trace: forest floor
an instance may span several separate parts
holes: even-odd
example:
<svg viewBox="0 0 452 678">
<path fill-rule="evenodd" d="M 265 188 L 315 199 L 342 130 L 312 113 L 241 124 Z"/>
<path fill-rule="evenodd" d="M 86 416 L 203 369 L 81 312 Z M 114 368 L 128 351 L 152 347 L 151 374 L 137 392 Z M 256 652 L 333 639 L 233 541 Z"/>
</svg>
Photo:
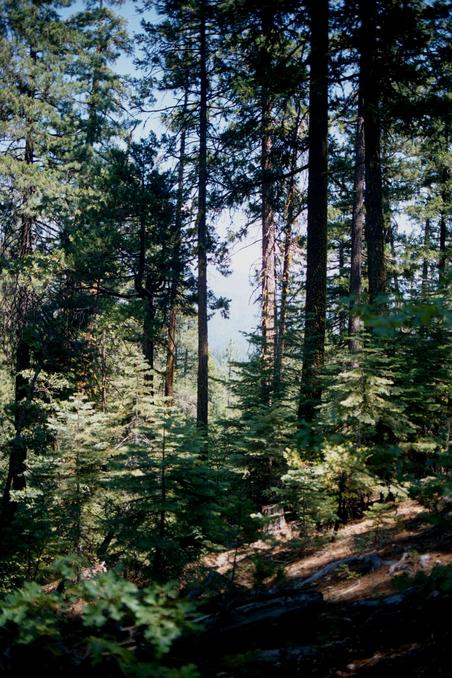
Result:
<svg viewBox="0 0 452 678">
<path fill-rule="evenodd" d="M 418 573 L 430 574 L 436 565 L 452 565 L 452 534 L 431 523 L 425 509 L 412 500 L 386 506 L 375 517 L 362 519 L 344 526 L 334 535 L 323 535 L 313 542 L 293 533 L 289 527 L 281 533 L 237 549 L 209 556 L 203 564 L 210 572 L 208 580 L 218 587 L 217 595 L 203 593 L 205 615 L 200 620 L 206 629 L 190 647 L 190 655 L 198 664 L 203 676 L 235 677 L 254 676 L 384 676 L 452 676 L 452 631 L 450 622 L 451 592 L 438 591 L 429 584 L 414 587 L 411 579 Z M 397 591 L 396 578 L 408 580 L 404 589 Z"/>
</svg>

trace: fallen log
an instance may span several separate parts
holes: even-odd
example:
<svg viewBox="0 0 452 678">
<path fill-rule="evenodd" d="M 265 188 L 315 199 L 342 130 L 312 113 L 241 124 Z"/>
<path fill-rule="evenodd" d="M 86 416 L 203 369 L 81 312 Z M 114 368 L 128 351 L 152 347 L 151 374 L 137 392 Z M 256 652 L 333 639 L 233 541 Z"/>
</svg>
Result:
<svg viewBox="0 0 452 678">
<path fill-rule="evenodd" d="M 382 566 L 384 562 L 376 553 L 359 556 L 355 555 L 333 561 L 329 563 L 313 574 L 306 578 L 301 580 L 295 579 L 285 586 L 285 590 L 298 590 L 310 586 L 318 581 L 338 568 L 345 565 L 350 566 L 357 566 L 362 567 L 361 574 L 366 574 Z"/>
</svg>

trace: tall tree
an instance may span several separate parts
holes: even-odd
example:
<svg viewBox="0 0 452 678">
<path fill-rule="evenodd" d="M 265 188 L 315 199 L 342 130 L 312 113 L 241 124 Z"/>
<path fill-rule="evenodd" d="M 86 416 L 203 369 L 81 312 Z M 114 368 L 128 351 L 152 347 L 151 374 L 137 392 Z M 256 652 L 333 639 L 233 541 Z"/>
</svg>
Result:
<svg viewBox="0 0 452 678">
<path fill-rule="evenodd" d="M 354 180 L 351 243 L 350 290 L 349 339 L 349 347 L 352 352 L 359 348 L 359 341 L 358 336 L 361 325 L 360 319 L 356 311 L 356 306 L 360 303 L 362 284 L 362 243 L 363 237 L 364 215 L 365 171 L 365 149 L 364 122 L 362 108 L 361 91 L 359 97 L 356 127 Z"/>
<path fill-rule="evenodd" d="M 262 237 L 261 290 L 262 298 L 261 306 L 263 375 L 263 399 L 265 403 L 270 401 L 274 375 L 273 374 L 275 358 L 275 322 L 276 300 L 275 250 L 276 240 L 276 230 L 274 208 L 274 190 L 272 172 L 273 168 L 272 153 L 273 138 L 272 131 L 272 106 L 271 85 L 268 79 L 271 63 L 272 37 L 274 14 L 270 5 L 264 3 L 261 9 L 261 28 L 262 32 L 261 63 L 262 72 L 261 97 L 261 170 L 262 174 L 261 201 L 262 217 L 261 215 Z"/>
<path fill-rule="evenodd" d="M 23 0 L 17 3 L 4 2 L 0 3 L 1 23 L 0 77 L 2 93 L 2 113 L 0 117 L 0 137 L 4 151 L 0 161 L 2 204 L 4 212 L 3 253 L 17 264 L 14 282 L 10 280 L 8 292 L 11 297 L 10 317 L 2 324 L 10 329 L 10 339 L 13 346 L 14 400 L 14 420 L 15 434 L 10 444 L 8 468 L 3 494 L 2 516 L 6 519 L 13 509 L 11 490 L 24 490 L 26 465 L 30 434 L 27 430 L 31 423 L 34 381 L 27 372 L 32 368 L 38 371 L 43 367 L 35 363 L 33 353 L 38 351 L 34 322 L 38 310 L 32 275 L 34 255 L 38 243 L 42 252 L 48 253 L 52 246 L 52 229 L 61 216 L 61 206 L 70 194 L 68 164 L 70 160 L 68 149 L 72 148 L 64 113 L 70 106 L 70 86 L 65 83 L 73 36 L 55 10 L 58 3 Z"/>
<path fill-rule="evenodd" d="M 206 26 L 207 18 L 207 0 L 201 0 L 199 8 L 199 83 L 200 87 L 199 110 L 199 138 L 198 183 L 197 245 L 198 279 L 198 364 L 197 387 L 197 422 L 200 427 L 207 428 L 208 422 L 208 320 L 207 265 L 208 243 L 207 216 L 207 151 L 208 103 L 207 44 Z"/>
<path fill-rule="evenodd" d="M 298 413 L 300 418 L 308 422 L 312 421 L 321 396 L 320 373 L 324 358 L 326 311 L 327 243 L 328 161 L 328 0 L 311 0 L 309 4 L 310 18 L 310 62 L 309 117 L 309 137 L 307 217 L 307 251 L 305 329 L 300 403 Z"/>
<path fill-rule="evenodd" d="M 301 101 L 297 100 L 296 111 L 291 135 L 290 163 L 285 202 L 283 230 L 281 288 L 277 329 L 277 337 L 275 353 L 275 375 L 274 380 L 275 392 L 279 391 L 282 383 L 283 365 L 287 327 L 287 320 L 291 258 L 293 245 L 294 227 L 298 212 L 297 197 L 298 199 L 297 176 L 296 172 L 299 152 L 299 139 L 301 120 Z"/>
<path fill-rule="evenodd" d="M 365 203 L 366 209 L 365 232 L 367 247 L 367 264 L 370 302 L 374 303 L 386 293 L 385 240 L 381 154 L 381 122 L 380 118 L 381 90 L 380 81 L 382 77 L 378 52 L 377 31 L 377 0 L 359 0 L 359 7 L 361 26 L 360 57 L 360 88 L 362 93 L 365 146 Z"/>
<path fill-rule="evenodd" d="M 177 307 L 182 273 L 181 268 L 181 256 L 184 202 L 184 173 L 186 162 L 186 153 L 187 131 L 184 121 L 188 107 L 188 80 L 186 80 L 182 112 L 182 127 L 180 133 L 180 139 L 177 175 L 177 188 L 175 212 L 175 226 L 174 241 L 172 245 L 172 258 L 170 288 L 170 304 L 167 337 L 167 350 L 164 393 L 171 405 L 174 395 L 174 380 L 176 364 L 177 336 Z"/>
</svg>

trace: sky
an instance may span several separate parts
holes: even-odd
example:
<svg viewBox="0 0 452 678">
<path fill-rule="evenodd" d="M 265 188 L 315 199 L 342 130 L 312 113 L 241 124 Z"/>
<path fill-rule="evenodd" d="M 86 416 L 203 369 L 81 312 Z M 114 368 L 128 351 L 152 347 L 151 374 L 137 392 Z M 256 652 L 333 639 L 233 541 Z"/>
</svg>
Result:
<svg viewBox="0 0 452 678">
<path fill-rule="evenodd" d="M 255 273 L 259 266 L 260 254 L 260 241 L 259 226 L 255 225 L 249 229 L 247 237 L 241 241 L 233 244 L 230 251 L 230 276 L 224 276 L 211 265 L 208 272 L 208 283 L 211 290 L 218 296 L 230 298 L 230 314 L 228 319 L 223 318 L 218 311 L 209 321 L 209 339 L 210 351 L 219 359 L 228 348 L 232 348 L 235 357 L 239 359 L 247 356 L 248 344 L 245 335 L 255 329 L 258 323 L 258 313 Z M 140 32 L 140 23 L 143 16 L 148 20 L 157 20 L 155 12 L 151 9 L 143 15 L 137 10 L 137 3 L 127 0 L 122 4 L 115 5 L 114 10 L 126 20 L 133 44 L 137 41 L 133 39 L 134 34 Z M 209 224 L 215 227 L 220 237 L 226 237 L 228 231 L 238 231 L 243 225 L 244 215 L 239 210 L 232 214 L 226 213 L 222 214 L 215 224 Z M 153 130 L 158 138 L 164 130 L 157 113 L 146 117 L 145 123 L 137 127 L 135 131 L 136 137 L 147 135 Z M 139 76 L 133 62 L 133 54 L 122 54 L 113 68 L 121 75 Z M 171 103 L 172 93 L 160 94 L 155 107 L 160 108 Z M 409 222 L 405 214 L 398 214 L 399 229 L 406 232 L 411 230 Z M 83 8 L 83 0 L 77 0 L 69 10 L 61 10 L 65 15 Z"/>
<path fill-rule="evenodd" d="M 248 345 L 245 335 L 254 329 L 258 323 L 255 287 L 253 280 L 253 274 L 259 262 L 260 252 L 259 234 L 255 225 L 244 240 L 233 245 L 230 254 L 230 268 L 232 272 L 229 276 L 224 276 L 211 265 L 208 271 L 208 286 L 218 296 L 224 296 L 231 300 L 229 319 L 224 319 L 218 311 L 209 321 L 209 343 L 211 352 L 218 358 L 231 346 L 236 358 L 246 357 Z M 140 14 L 134 2 L 127 1 L 122 5 L 115 6 L 115 11 L 127 20 L 128 28 L 131 35 L 140 31 L 140 23 L 143 16 L 148 20 L 156 15 L 149 11 L 144 15 Z M 214 225 L 219 235 L 224 238 L 228 229 L 236 230 L 233 226 L 240 227 L 243 223 L 243 215 L 237 212 L 232 216 L 225 212 Z M 133 62 L 133 55 L 124 54 L 116 61 L 115 70 L 122 75 L 138 75 Z M 148 118 L 145 125 L 137 128 L 137 134 L 148 135 L 152 130 L 158 136 L 164 131 L 157 115 Z M 160 108 L 163 103 L 160 98 L 155 108 Z"/>
<path fill-rule="evenodd" d="M 230 251 L 230 276 L 224 276 L 211 265 L 208 271 L 208 286 L 218 296 L 223 296 L 230 299 L 230 313 L 228 319 L 223 318 L 218 311 L 209 321 L 209 343 L 211 352 L 219 359 L 227 349 L 232 346 L 235 355 L 238 359 L 247 357 L 248 343 L 245 335 L 257 328 L 259 308 L 256 303 L 257 295 L 256 291 L 255 272 L 259 267 L 260 253 L 260 242 L 259 225 L 253 225 L 245 239 L 232 245 Z M 149 21 L 159 21 L 154 10 L 148 10 L 143 14 L 138 11 L 139 4 L 130 0 L 126 0 L 121 4 L 114 4 L 114 10 L 126 20 L 132 44 L 137 44 L 133 34 L 141 32 L 141 21 L 144 16 Z M 244 224 L 244 215 L 239 210 L 232 214 L 226 213 L 222 214 L 215 224 L 210 223 L 221 237 L 226 237 L 228 231 L 238 231 Z M 146 116 L 146 121 L 135 129 L 136 136 L 148 136 L 152 130 L 158 137 L 164 132 L 158 113 Z M 133 61 L 133 54 L 122 54 L 114 66 L 117 73 L 123 76 L 139 76 Z M 413 225 L 403 211 L 392 215 L 397 219 L 399 231 L 409 234 L 412 230 Z M 160 108 L 172 103 L 172 93 L 159 93 L 155 107 Z M 67 15 L 84 7 L 84 0 L 76 0 L 72 6 L 61 10 L 62 14 Z"/>
<path fill-rule="evenodd" d="M 231 300 L 229 318 L 223 318 L 218 311 L 209 320 L 209 343 L 211 354 L 220 359 L 227 349 L 232 348 L 235 358 L 239 359 L 247 357 L 248 345 L 245 335 L 253 330 L 258 322 L 255 288 L 253 274 L 259 262 L 260 250 L 259 236 L 255 227 L 250 229 L 249 236 L 231 247 L 230 258 L 231 275 L 224 276 L 211 265 L 208 271 L 208 285 L 216 296 L 223 296 Z M 127 0 L 121 4 L 114 4 L 113 10 L 125 19 L 132 44 L 136 43 L 133 36 L 141 30 L 141 21 L 143 17 L 150 21 L 158 19 L 154 10 L 148 10 L 143 14 L 138 11 L 137 3 Z M 135 129 L 136 138 L 147 136 L 152 130 L 158 137 L 165 131 L 160 122 L 159 114 L 146 115 L 145 121 Z M 237 212 L 231 217 L 228 213 L 222 214 L 215 224 L 210 223 L 221 237 L 226 237 L 227 230 L 243 224 L 243 215 Z M 134 64 L 134 53 L 121 55 L 112 68 L 121 76 L 138 76 L 139 74 Z M 73 6 L 59 10 L 64 17 L 84 8 L 85 4 L 82 0 L 76 0 Z M 156 108 L 164 107 L 171 99 L 171 93 L 162 93 L 155 104 Z"/>
</svg>

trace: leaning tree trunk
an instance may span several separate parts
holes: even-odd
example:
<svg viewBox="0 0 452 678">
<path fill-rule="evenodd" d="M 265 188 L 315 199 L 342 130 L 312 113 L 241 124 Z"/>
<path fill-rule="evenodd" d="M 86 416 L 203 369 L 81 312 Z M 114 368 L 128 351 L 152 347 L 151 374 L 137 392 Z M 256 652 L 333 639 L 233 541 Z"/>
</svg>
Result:
<svg viewBox="0 0 452 678">
<path fill-rule="evenodd" d="M 301 391 L 299 410 L 299 418 L 308 422 L 312 421 L 321 397 L 320 372 L 324 359 L 326 312 L 327 244 L 327 218 L 328 126 L 328 0 L 311 0 L 310 5 L 311 37 L 309 110 L 308 208 L 307 227 L 307 264 L 306 287 L 305 329 Z"/>
<path fill-rule="evenodd" d="M 198 291 L 198 363 L 197 386 L 197 426 L 207 430 L 208 420 L 208 324 L 207 303 L 208 299 L 207 286 L 207 261 L 208 239 L 206 215 L 207 167 L 207 96 L 208 92 L 207 71 L 206 13 L 206 5 L 205 0 L 201 3 L 200 12 L 200 45 L 200 76 L 199 145 L 198 198 L 197 233 Z"/>
<path fill-rule="evenodd" d="M 365 174 L 366 184 L 365 195 L 366 217 L 365 233 L 367 248 L 369 295 L 370 304 L 381 303 L 386 291 L 385 247 L 385 238 L 381 154 L 380 91 L 380 78 L 377 49 L 377 11 L 376 0 L 360 0 L 359 5 L 361 24 L 361 45 L 360 74 L 362 90 L 365 144 Z"/>
<path fill-rule="evenodd" d="M 360 344 L 358 336 L 361 328 L 361 321 L 355 307 L 361 302 L 362 274 L 362 248 L 364 217 L 365 166 L 365 151 L 364 124 L 361 97 L 358 107 L 358 114 L 356 132 L 355 157 L 355 169 L 353 199 L 351 243 L 350 295 L 349 334 L 349 348 L 352 353 L 360 349 Z"/>
</svg>

